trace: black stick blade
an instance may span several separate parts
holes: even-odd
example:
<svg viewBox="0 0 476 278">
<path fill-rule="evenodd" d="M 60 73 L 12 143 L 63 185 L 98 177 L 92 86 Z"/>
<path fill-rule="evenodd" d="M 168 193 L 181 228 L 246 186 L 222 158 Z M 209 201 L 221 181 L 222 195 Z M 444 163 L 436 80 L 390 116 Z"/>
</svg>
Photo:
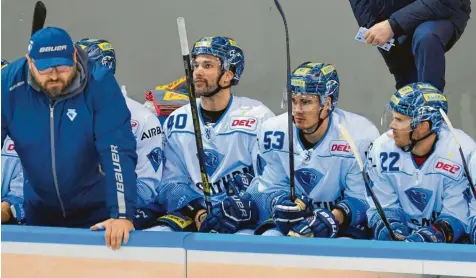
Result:
<svg viewBox="0 0 476 278">
<path fill-rule="evenodd" d="M 46 16 L 47 12 L 45 4 L 41 1 L 37 1 L 35 5 L 33 16 L 32 26 L 31 35 L 32 35 L 44 27 L 45 19 L 46 21 Z"/>
</svg>

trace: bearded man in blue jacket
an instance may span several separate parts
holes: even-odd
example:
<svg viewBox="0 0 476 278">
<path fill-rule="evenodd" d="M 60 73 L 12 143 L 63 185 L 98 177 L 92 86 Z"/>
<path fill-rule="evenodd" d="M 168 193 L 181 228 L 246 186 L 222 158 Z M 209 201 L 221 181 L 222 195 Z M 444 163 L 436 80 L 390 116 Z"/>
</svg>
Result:
<svg viewBox="0 0 476 278">
<path fill-rule="evenodd" d="M 27 225 L 33 225 L 88 228 L 92 226 L 106 230 L 106 244 L 114 249 L 119 248 L 123 238 L 126 244 L 133 227 L 132 220 L 134 215 L 136 200 L 136 143 L 130 123 L 130 114 L 120 88 L 113 75 L 107 69 L 89 61 L 86 53 L 75 46 L 65 30 L 53 27 L 38 30 L 31 38 L 26 57 L 15 61 L 1 71 L 2 92 L 1 113 L 1 139 L 2 145 L 7 134 L 15 143 L 15 148 L 24 168 L 24 207 Z"/>
<path fill-rule="evenodd" d="M 396 40 L 395 45 L 388 52 L 379 48 L 380 52 L 384 59 L 390 71 L 395 77 L 397 89 L 414 82 L 429 82 L 443 92 L 445 85 L 445 53 L 451 49 L 455 43 L 459 40 L 465 29 L 471 13 L 471 5 L 470 0 L 349 0 L 358 23 L 362 27 L 370 28 L 364 36 L 367 42 L 374 45 L 383 45 L 392 38 Z"/>
</svg>

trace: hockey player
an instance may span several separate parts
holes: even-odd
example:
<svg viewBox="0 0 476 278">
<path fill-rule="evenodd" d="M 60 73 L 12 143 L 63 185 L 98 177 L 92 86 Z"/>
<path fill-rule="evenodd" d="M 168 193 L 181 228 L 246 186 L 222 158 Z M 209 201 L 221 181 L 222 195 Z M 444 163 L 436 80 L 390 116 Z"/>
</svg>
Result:
<svg viewBox="0 0 476 278">
<path fill-rule="evenodd" d="M 472 243 L 476 245 L 476 199 L 473 192 L 472 191 L 468 194 L 471 194 L 470 199 L 470 206 L 469 204 L 470 209 L 469 224 L 470 222 L 469 229 L 469 235 Z M 470 173 L 471 171 L 471 176 L 473 180 L 473 184 L 476 184 L 476 150 L 471 154 L 471 159 L 469 163 Z"/>
<path fill-rule="evenodd" d="M 160 185 L 159 202 L 164 205 L 169 214 L 160 219 L 163 230 L 175 231 L 199 229 L 203 232 L 213 231 L 223 233 L 233 233 L 243 228 L 251 226 L 256 213 L 253 202 L 243 200 L 236 194 L 227 197 L 227 186 L 238 181 L 238 188 L 235 192 L 244 190 L 243 186 L 252 178 L 253 168 L 256 158 L 256 132 L 263 121 L 275 115 L 262 103 L 249 98 L 236 96 L 231 93 L 230 87 L 237 85 L 244 70 L 244 53 L 234 40 L 226 37 L 205 37 L 196 42 L 191 52 L 193 60 L 193 74 L 195 90 L 200 98 L 197 102 L 203 141 L 205 158 L 205 168 L 210 182 L 213 210 L 211 215 L 205 215 L 203 192 L 193 128 L 193 124 L 190 105 L 184 106 L 174 111 L 168 118 L 164 126 L 166 139 L 164 178 Z M 242 215 L 239 206 L 243 206 L 246 213 Z M 201 227 L 203 220 L 205 224 Z"/>
<path fill-rule="evenodd" d="M 379 135 L 377 128 L 366 118 L 337 108 L 339 93 L 339 79 L 335 66 L 328 64 L 307 62 L 300 65 L 291 75 L 291 83 L 294 127 L 293 140 L 294 145 L 296 200 L 290 201 L 289 178 L 289 139 L 287 130 L 288 114 L 285 113 L 269 120 L 264 123 L 259 133 L 259 157 L 258 176 L 247 191 L 260 207 L 261 226 L 256 230 L 256 234 L 275 235 L 288 235 L 298 237 L 321 237 L 328 238 L 337 237 L 368 238 L 370 233 L 366 226 L 365 213 L 368 207 L 365 198 L 365 187 L 361 172 L 349 146 L 343 138 L 338 128 L 338 123 L 346 126 L 356 142 L 360 154 L 363 158 L 369 146 Z M 272 215 L 272 219 L 265 220 Z"/>
<path fill-rule="evenodd" d="M 438 89 L 427 83 L 413 83 L 403 87 L 393 94 L 384 115 L 385 122 L 389 123 L 390 131 L 380 136 L 374 143 L 369 153 L 366 169 L 372 183 L 373 191 L 380 202 L 395 234 L 399 240 L 425 242 L 456 242 L 464 235 L 468 224 L 468 208 L 469 194 L 468 181 L 464 174 L 463 166 L 458 149 L 448 128 L 444 123 L 439 109 L 448 110 L 447 98 Z M 389 233 L 376 210 L 373 202 L 368 198 L 370 207 L 367 213 L 369 226 L 373 229 L 375 240 L 390 240 Z M 460 130 L 455 130 L 467 155 L 476 148 L 475 143 L 467 134 Z"/>
<path fill-rule="evenodd" d="M 5 140 L 1 153 L 2 180 L 1 187 L 2 191 L 1 192 L 1 211 L 2 209 L 1 220 L 2 223 L 10 223 L 15 222 L 20 224 L 24 222 L 25 218 L 25 214 L 23 208 L 23 169 L 19 157 L 15 150 L 14 143 L 8 136 Z M 8 61 L 1 59 L 1 66 L 2 69 L 8 65 Z"/>
<path fill-rule="evenodd" d="M 134 221 L 135 228 L 139 229 L 147 227 L 148 219 L 153 220 L 155 213 L 160 212 L 160 208 L 152 204 L 157 195 L 156 190 L 162 177 L 163 159 L 163 129 L 157 117 L 139 103 L 128 97 L 124 86 L 121 87 L 125 97 L 127 106 L 131 113 L 131 120 L 132 130 L 136 139 L 137 145 L 137 153 L 138 159 L 136 168 L 137 180 L 137 204 L 138 212 Z M 114 75 L 116 70 L 116 52 L 108 40 L 85 38 L 75 43 L 88 53 L 88 59 L 99 63 L 108 68 Z M 147 213 L 143 211 L 147 207 Z M 153 211 L 148 210 L 153 209 Z"/>
</svg>

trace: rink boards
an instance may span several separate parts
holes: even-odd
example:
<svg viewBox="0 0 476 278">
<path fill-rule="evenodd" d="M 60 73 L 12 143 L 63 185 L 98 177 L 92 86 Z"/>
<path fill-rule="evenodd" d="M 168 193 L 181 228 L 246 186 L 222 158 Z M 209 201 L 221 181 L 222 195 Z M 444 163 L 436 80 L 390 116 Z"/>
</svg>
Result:
<svg viewBox="0 0 476 278">
<path fill-rule="evenodd" d="M 133 232 L 129 244 L 116 252 L 104 247 L 104 233 L 80 229 L 10 226 L 2 225 L 2 277 L 107 277 L 191 277 L 196 278 L 207 277 L 243 278 L 256 277 L 359 277 L 430 277 L 437 275 L 476 277 L 476 245 L 431 244 L 343 240 L 280 238 L 269 237 L 205 234 L 153 232 Z"/>
</svg>

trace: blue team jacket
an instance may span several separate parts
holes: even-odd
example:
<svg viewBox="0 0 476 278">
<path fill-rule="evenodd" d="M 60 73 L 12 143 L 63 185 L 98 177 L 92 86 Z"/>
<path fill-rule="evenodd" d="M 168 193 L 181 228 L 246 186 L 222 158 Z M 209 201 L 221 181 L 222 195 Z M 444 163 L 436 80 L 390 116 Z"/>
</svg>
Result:
<svg viewBox="0 0 476 278">
<path fill-rule="evenodd" d="M 136 178 L 135 167 L 137 162 L 136 145 L 130 122 L 130 113 L 118 84 L 110 72 L 88 61 L 86 53 L 78 48 L 78 61 L 81 74 L 72 82 L 77 86 L 65 96 L 55 101 L 51 100 L 44 92 L 36 90 L 35 82 L 29 81 L 28 61 L 23 57 L 1 70 L 1 121 L 2 145 L 7 134 L 15 143 L 15 147 L 25 171 L 24 202 L 27 224 L 36 225 L 71 226 L 87 226 L 110 217 L 133 219 L 136 201 Z"/>
<path fill-rule="evenodd" d="M 448 44 L 447 49 L 451 48 L 454 43 L 458 40 L 464 31 L 470 18 L 471 8 L 470 0 L 349 0 L 355 16 L 360 26 L 369 28 L 378 22 L 389 19 L 396 37 L 406 34 L 411 35 L 418 25 L 426 21 L 434 20 L 449 19 L 455 27 L 455 38 Z"/>
</svg>

